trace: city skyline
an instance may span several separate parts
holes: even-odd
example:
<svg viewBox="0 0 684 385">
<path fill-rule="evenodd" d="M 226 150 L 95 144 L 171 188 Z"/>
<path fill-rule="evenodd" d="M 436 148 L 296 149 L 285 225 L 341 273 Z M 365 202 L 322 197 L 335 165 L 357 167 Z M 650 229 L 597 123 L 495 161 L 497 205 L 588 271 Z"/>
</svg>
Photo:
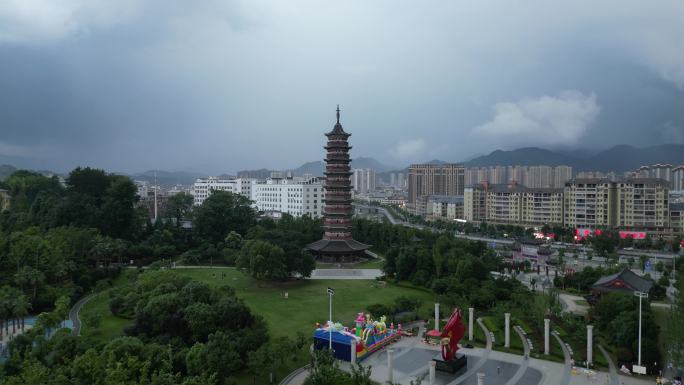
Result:
<svg viewBox="0 0 684 385">
<path fill-rule="evenodd" d="M 340 102 L 347 126 L 357 133 L 354 157 L 371 155 L 387 164 L 402 165 L 434 159 L 461 161 L 493 150 L 532 146 L 563 149 L 606 148 L 619 144 L 646 145 L 684 142 L 684 60 L 679 37 L 684 33 L 679 17 L 684 10 L 680 1 L 660 2 L 655 6 L 634 1 L 600 4 L 576 2 L 554 6 L 529 3 L 474 4 L 463 2 L 436 2 L 432 8 L 405 4 L 352 2 L 325 5 L 304 1 L 284 4 L 262 2 L 202 3 L 169 7 L 160 2 L 127 1 L 118 3 L 66 1 L 56 7 L 43 0 L 1 3 L 0 8 L 0 105 L 0 164 L 19 159 L 33 167 L 64 171 L 81 164 L 124 172 L 158 169 L 204 170 L 214 173 L 262 167 L 284 170 L 323 156 L 312 137 L 326 125 L 331 107 Z M 41 18 L 27 17 L 40 11 Z"/>
</svg>

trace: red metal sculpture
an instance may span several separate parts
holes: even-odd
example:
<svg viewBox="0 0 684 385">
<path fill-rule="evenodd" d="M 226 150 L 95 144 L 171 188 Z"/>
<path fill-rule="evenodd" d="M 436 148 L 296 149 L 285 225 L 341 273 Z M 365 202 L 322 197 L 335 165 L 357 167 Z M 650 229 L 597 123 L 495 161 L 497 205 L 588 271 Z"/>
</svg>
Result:
<svg viewBox="0 0 684 385">
<path fill-rule="evenodd" d="M 465 327 L 462 321 L 461 313 L 459 309 L 454 309 L 454 310 L 449 320 L 443 330 L 441 336 L 442 357 L 446 362 L 454 360 L 458 347 L 458 343 L 464 335 L 465 331 Z"/>
</svg>

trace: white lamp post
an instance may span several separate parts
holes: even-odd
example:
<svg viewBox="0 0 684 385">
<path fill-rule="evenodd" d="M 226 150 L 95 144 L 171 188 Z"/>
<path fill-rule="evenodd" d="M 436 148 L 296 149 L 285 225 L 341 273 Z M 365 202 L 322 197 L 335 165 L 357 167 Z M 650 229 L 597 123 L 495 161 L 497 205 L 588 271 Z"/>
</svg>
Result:
<svg viewBox="0 0 684 385">
<path fill-rule="evenodd" d="M 332 329 L 333 325 L 332 316 L 332 296 L 334 295 L 335 289 L 328 286 L 327 291 L 327 292 L 329 296 L 329 343 L 329 348 L 332 352 Z"/>
<path fill-rule="evenodd" d="M 642 299 L 644 298 L 648 298 L 648 293 L 640 292 L 635 290 L 634 295 L 639 297 L 639 323 L 638 346 L 638 366 L 641 367 L 641 344 L 642 324 Z"/>
</svg>

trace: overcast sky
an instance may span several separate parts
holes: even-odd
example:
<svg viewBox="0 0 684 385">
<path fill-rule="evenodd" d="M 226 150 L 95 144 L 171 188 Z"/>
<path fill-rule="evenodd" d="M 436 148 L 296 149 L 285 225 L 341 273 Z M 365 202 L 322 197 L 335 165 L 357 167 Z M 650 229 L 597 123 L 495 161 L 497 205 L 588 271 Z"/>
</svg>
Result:
<svg viewBox="0 0 684 385">
<path fill-rule="evenodd" d="M 156 168 L 220 173 L 249 168 L 289 168 L 323 157 L 324 133 L 333 127 L 336 103 L 341 105 L 343 126 L 352 134 L 353 156 L 370 156 L 397 166 L 436 158 L 455 161 L 496 150 L 524 146 L 601 148 L 623 143 L 637 145 L 684 142 L 684 1 L 635 1 L 313 1 L 38 0 L 0 0 L 0 159 L 61 170 L 85 164 L 128 173 Z"/>
</svg>

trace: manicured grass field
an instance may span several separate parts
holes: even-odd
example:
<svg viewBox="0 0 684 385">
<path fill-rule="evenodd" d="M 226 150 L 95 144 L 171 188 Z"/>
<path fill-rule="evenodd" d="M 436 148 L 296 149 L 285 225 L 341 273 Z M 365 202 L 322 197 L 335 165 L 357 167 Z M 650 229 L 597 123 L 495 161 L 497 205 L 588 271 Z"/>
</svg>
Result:
<svg viewBox="0 0 684 385">
<path fill-rule="evenodd" d="M 89 335 L 101 341 L 107 341 L 117 336 L 123 335 L 124 328 L 132 323 L 131 320 L 119 317 L 112 314 L 109 308 L 109 290 L 98 294 L 81 309 L 80 318 L 82 321 L 88 314 L 99 313 L 102 317 L 101 324 L 96 328 L 89 327 L 82 323 L 81 335 Z"/>
<path fill-rule="evenodd" d="M 423 300 L 423 306 L 419 314 L 429 314 L 434 301 L 434 295 L 426 291 L 387 283 L 384 287 L 374 280 L 306 280 L 278 283 L 260 282 L 235 269 L 215 268 L 198 268 L 196 269 L 175 269 L 176 273 L 204 282 L 216 287 L 226 285 L 233 287 L 237 293 L 255 313 L 263 316 L 266 320 L 272 337 L 286 336 L 295 337 L 297 330 L 308 335 L 312 333 L 316 322 L 323 323 L 328 319 L 328 296 L 326 292 L 327 287 L 334 287 L 336 291 L 333 297 L 333 320 L 350 326 L 358 312 L 365 312 L 365 308 L 369 305 L 378 303 L 390 305 L 401 295 Z M 82 316 L 95 311 L 102 315 L 101 325 L 94 331 L 83 325 L 82 334 L 90 333 L 95 337 L 104 341 L 123 334 L 123 330 L 132 321 L 112 315 L 109 309 L 109 292 L 105 291 L 86 304 L 82 310 Z M 115 283 L 113 289 L 130 281 L 138 273 L 128 269 Z M 287 291 L 288 298 L 283 297 Z"/>
<path fill-rule="evenodd" d="M 377 303 L 391 305 L 397 297 L 404 296 L 421 299 L 424 303 L 420 314 L 428 314 L 434 302 L 434 295 L 427 292 L 388 283 L 383 287 L 374 280 L 306 280 L 277 283 L 260 282 L 241 272 L 233 269 L 217 269 L 202 268 L 198 269 L 176 269 L 179 274 L 185 275 L 214 286 L 228 285 L 234 287 L 237 293 L 254 312 L 263 316 L 267 322 L 272 337 L 293 336 L 299 331 L 308 335 L 312 333 L 316 322 L 323 323 L 328 319 L 328 296 L 325 291 L 329 287 L 335 288 L 333 299 L 333 320 L 351 326 L 358 312 L 365 312 L 366 306 Z M 283 297 L 287 291 L 288 298 Z"/>
<path fill-rule="evenodd" d="M 358 312 L 365 312 L 365 308 L 369 305 L 378 303 L 392 305 L 396 298 L 403 296 L 422 299 L 423 304 L 419 314 L 423 316 L 429 314 L 434 302 L 434 296 L 430 291 L 413 288 L 408 285 L 397 285 L 389 283 L 383 286 L 374 280 L 306 280 L 277 283 L 260 282 L 235 269 L 227 268 L 197 268 L 195 269 L 175 269 L 177 273 L 209 284 L 216 287 L 227 285 L 235 288 L 238 297 L 243 299 L 253 312 L 264 317 L 268 325 L 271 337 L 289 336 L 294 337 L 298 331 L 311 337 L 316 322 L 324 323 L 328 318 L 328 296 L 325 289 L 332 286 L 336 290 L 333 299 L 333 319 L 346 325 L 351 326 Z M 109 309 L 109 291 L 105 291 L 86 304 L 81 313 L 98 312 L 102 315 L 101 326 L 94 330 L 90 330 L 84 325 L 82 329 L 83 335 L 87 333 L 102 341 L 106 341 L 123 334 L 123 329 L 133 321 L 114 316 Z M 281 379 L 290 372 L 308 362 L 309 358 L 305 351 L 300 351 L 294 362 L 286 364 L 276 372 L 276 379 Z M 133 280 L 138 273 L 136 270 L 126 270 L 114 283 L 112 290 Z M 245 370 L 236 375 L 236 383 L 252 383 L 253 377 Z M 268 384 L 267 373 L 256 378 L 256 384 Z M 288 292 L 288 299 L 284 298 L 284 292 Z"/>
<path fill-rule="evenodd" d="M 81 322 L 88 314 L 99 313 L 102 318 L 100 325 L 96 328 L 89 327 L 82 322 L 81 331 L 81 335 L 89 335 L 101 341 L 108 341 L 117 336 L 123 335 L 124 328 L 132 323 L 132 320 L 119 317 L 112 314 L 109 308 L 110 294 L 111 290 L 129 283 L 134 280 L 138 273 L 137 270 L 126 269 L 112 282 L 112 289 L 106 290 L 97 294 L 95 298 L 92 299 L 84 305 L 80 312 L 80 316 Z"/>
</svg>

